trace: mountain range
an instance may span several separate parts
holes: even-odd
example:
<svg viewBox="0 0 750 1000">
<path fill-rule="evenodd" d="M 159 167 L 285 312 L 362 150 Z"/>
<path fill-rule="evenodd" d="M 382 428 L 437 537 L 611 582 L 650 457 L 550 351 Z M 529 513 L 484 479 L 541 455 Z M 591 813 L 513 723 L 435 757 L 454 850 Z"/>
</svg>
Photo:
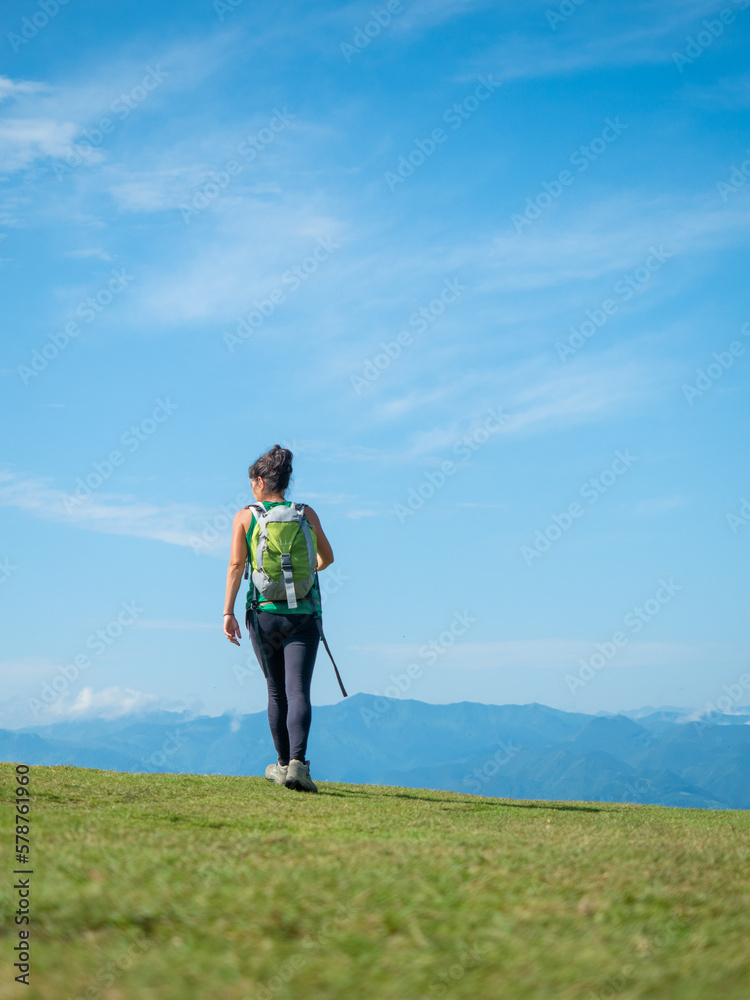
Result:
<svg viewBox="0 0 750 1000">
<path fill-rule="evenodd" d="M 750 709 L 691 722 L 681 709 L 652 709 L 613 715 L 564 712 L 538 704 L 497 706 L 466 702 L 443 705 L 358 694 L 336 704 L 314 708 L 308 755 L 314 779 L 455 791 L 494 797 L 536 800 L 577 800 L 643 803 L 699 808 L 750 808 Z M 188 712 L 155 711 L 113 720 L 83 719 L 15 730 L 0 730 L 0 759 L 30 764 L 68 765 L 128 772 L 159 772 L 246 775 L 260 775 L 275 757 L 265 712 L 244 715 L 196 716 Z"/>
</svg>

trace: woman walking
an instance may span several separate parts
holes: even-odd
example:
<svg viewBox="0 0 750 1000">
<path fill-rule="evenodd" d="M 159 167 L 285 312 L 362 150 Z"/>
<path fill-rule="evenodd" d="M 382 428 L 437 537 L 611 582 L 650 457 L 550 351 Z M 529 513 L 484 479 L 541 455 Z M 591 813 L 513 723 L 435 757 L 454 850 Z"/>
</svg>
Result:
<svg viewBox="0 0 750 1000">
<path fill-rule="evenodd" d="M 320 636 L 315 616 L 320 607 L 316 576 L 312 589 L 292 607 L 288 600 L 267 600 L 257 594 L 257 605 L 253 608 L 253 584 L 248 591 L 245 620 L 255 653 L 266 677 L 268 689 L 268 719 L 277 755 L 277 763 L 268 765 L 265 775 L 268 780 L 301 791 L 318 792 L 310 776 L 306 752 L 312 713 L 310 696 L 311 682 Z M 257 522 L 251 506 L 237 512 L 234 520 L 226 587 L 224 634 L 233 643 L 239 646 L 240 628 L 233 610 Z M 275 444 L 272 449 L 258 458 L 248 470 L 254 499 L 267 511 L 280 505 L 291 507 L 292 503 L 284 499 L 292 472 L 292 452 Z M 321 571 L 333 562 L 333 553 L 315 512 L 310 506 L 304 504 L 304 518 L 314 537 L 316 569 Z"/>
</svg>

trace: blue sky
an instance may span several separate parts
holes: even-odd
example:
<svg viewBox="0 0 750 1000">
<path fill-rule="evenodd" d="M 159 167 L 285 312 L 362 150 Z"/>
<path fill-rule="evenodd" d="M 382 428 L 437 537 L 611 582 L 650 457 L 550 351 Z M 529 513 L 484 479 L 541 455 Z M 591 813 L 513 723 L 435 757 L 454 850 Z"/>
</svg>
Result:
<svg viewBox="0 0 750 1000">
<path fill-rule="evenodd" d="M 432 701 L 537 702 L 576 711 L 750 703 L 746 599 L 750 513 L 747 453 L 750 314 L 746 291 L 750 164 L 749 3 L 497 3 L 421 0 L 388 4 L 102 3 L 23 0 L 2 15 L 0 275 L 3 291 L 0 607 L 4 618 L 0 723 L 9 726 L 157 707 L 246 712 L 264 707 L 264 686 L 245 641 L 238 652 L 220 633 L 230 514 L 249 500 L 247 466 L 275 441 L 295 451 L 294 497 L 316 507 L 337 556 L 327 586 L 325 626 L 349 689 Z M 318 705 L 338 698 L 333 671 L 321 653 L 312 690 Z"/>
</svg>

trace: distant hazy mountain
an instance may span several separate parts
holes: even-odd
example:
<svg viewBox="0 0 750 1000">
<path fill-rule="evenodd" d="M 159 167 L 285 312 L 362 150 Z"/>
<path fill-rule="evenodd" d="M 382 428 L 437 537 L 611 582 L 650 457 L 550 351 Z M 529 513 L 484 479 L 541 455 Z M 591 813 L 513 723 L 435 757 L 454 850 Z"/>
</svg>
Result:
<svg viewBox="0 0 750 1000">
<path fill-rule="evenodd" d="M 360 693 L 335 705 L 316 708 L 308 753 L 316 779 L 448 790 L 491 796 L 529 799 L 633 802 L 704 808 L 750 808 L 750 715 L 714 716 L 703 722 L 687 722 L 686 709 L 654 709 L 646 714 L 590 715 L 564 712 L 537 704 L 497 706 L 469 703 L 432 705 L 412 700 L 378 698 Z M 210 717 L 160 711 L 113 721 L 100 720 L 65 722 L 13 731 L 0 730 L 0 759 L 35 764 L 63 764 L 131 772 L 176 772 L 260 775 L 275 757 L 265 714 Z"/>
</svg>

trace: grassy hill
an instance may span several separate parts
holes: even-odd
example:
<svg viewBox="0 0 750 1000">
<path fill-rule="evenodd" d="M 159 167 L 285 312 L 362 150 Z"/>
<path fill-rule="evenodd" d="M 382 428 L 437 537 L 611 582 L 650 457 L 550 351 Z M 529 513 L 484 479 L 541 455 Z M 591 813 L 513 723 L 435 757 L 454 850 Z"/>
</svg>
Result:
<svg viewBox="0 0 750 1000">
<path fill-rule="evenodd" d="M 16 985 L 7 957 L 17 940 L 12 852 L 3 850 L 3 972 L 0 996 L 50 1000 L 189 1000 L 193 998 L 347 1000 L 583 998 L 653 998 L 657 1000 L 700 1000 L 719 993 L 723 1000 L 747 1000 L 750 977 L 750 813 L 735 811 L 687 810 L 638 805 L 513 801 L 392 787 L 323 783 L 319 796 L 296 794 L 255 777 L 132 774 L 67 767 L 32 768 L 32 987 Z M 13 764 L 0 764 L 4 848 L 12 844 Z"/>
</svg>

